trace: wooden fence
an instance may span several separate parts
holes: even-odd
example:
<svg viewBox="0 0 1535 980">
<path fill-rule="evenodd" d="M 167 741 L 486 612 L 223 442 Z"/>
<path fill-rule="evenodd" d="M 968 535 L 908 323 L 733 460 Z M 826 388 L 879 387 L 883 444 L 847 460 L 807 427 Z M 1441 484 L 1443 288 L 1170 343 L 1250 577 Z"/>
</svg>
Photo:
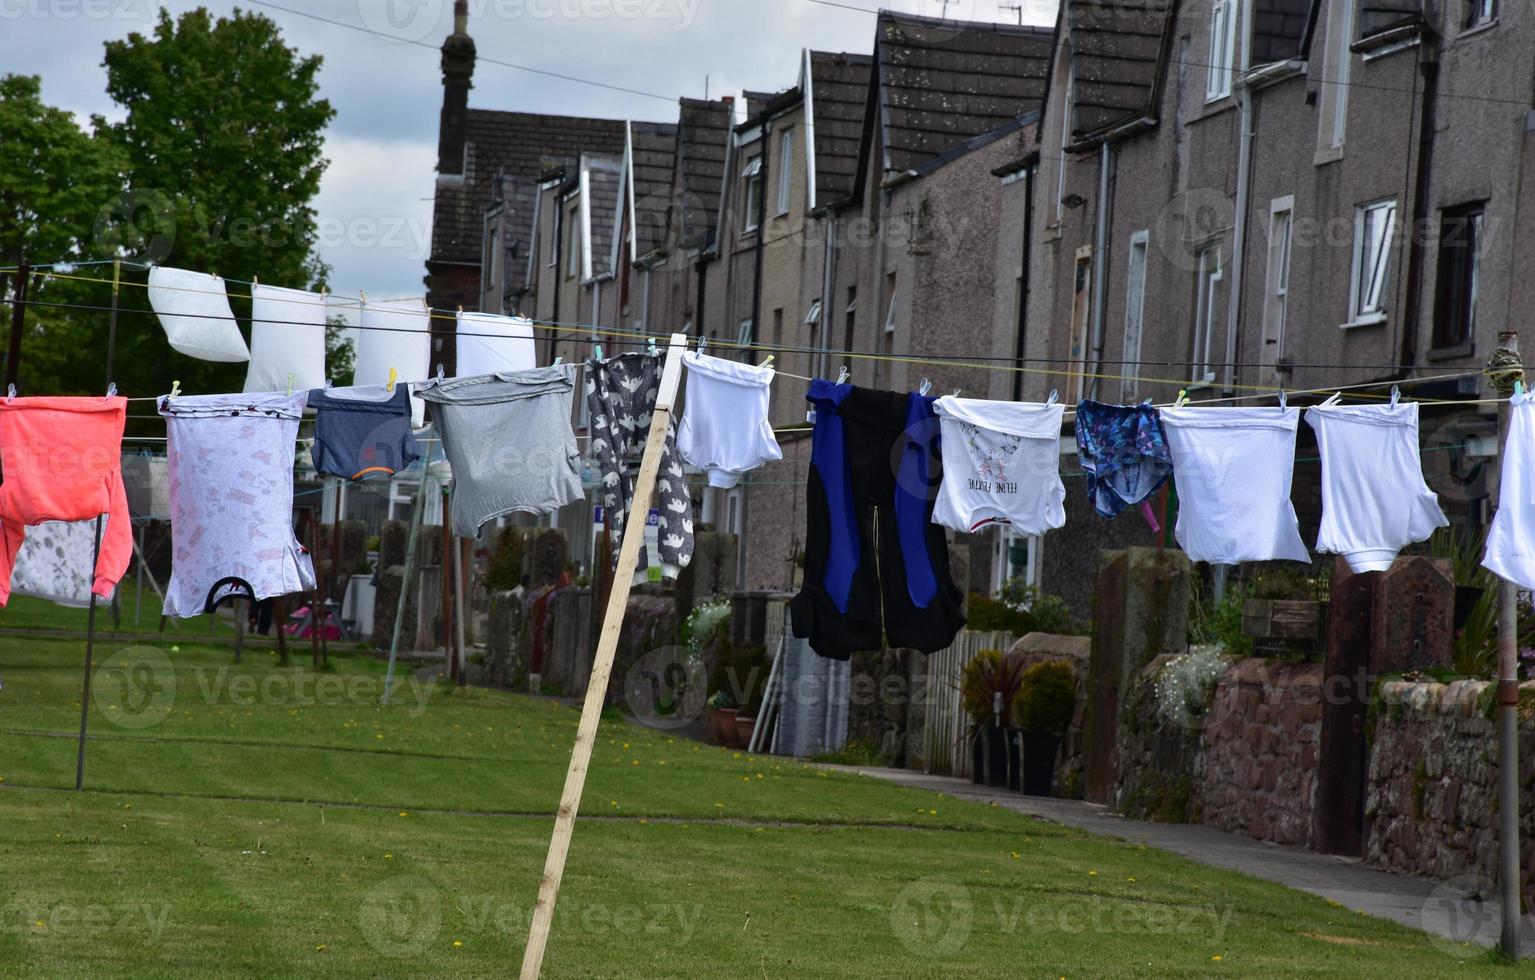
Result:
<svg viewBox="0 0 1535 980">
<path fill-rule="evenodd" d="M 1008 632 L 974 632 L 966 630 L 959 633 L 950 647 L 927 657 L 924 738 L 925 771 L 929 773 L 967 777 L 971 774 L 971 755 L 966 735 L 970 722 L 960 703 L 960 684 L 964 668 L 981 650 L 992 649 L 1007 651 L 1014 642 L 1014 637 Z"/>
</svg>

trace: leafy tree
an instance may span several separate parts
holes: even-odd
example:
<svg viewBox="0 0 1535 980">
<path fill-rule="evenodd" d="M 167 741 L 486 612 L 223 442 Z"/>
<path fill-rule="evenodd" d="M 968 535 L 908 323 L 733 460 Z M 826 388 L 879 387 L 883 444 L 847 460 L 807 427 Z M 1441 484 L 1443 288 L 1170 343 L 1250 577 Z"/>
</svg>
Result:
<svg viewBox="0 0 1535 980">
<path fill-rule="evenodd" d="M 97 242 L 105 252 L 248 280 L 314 288 L 323 285 L 328 270 L 315 254 L 317 227 L 312 202 L 327 162 L 322 155 L 324 130 L 335 111 L 318 93 L 319 56 L 306 57 L 284 44 L 277 26 L 266 17 L 240 12 L 218 19 L 201 7 L 174 18 L 162 8 L 152 36 L 136 33 L 104 46 L 108 93 L 124 112 L 120 120 L 92 119 L 97 138 L 111 145 L 124 161 L 124 194 L 94 203 L 108 218 L 98 228 Z M 144 288 L 123 288 L 116 375 L 123 390 L 160 392 L 178 378 L 188 393 L 239 390 L 246 365 L 195 361 L 171 350 L 149 309 Z M 74 386 L 60 378 L 62 388 L 99 388 L 101 368 L 90 364 Z M 247 318 L 250 304 L 242 287 L 230 287 L 235 315 Z M 106 313 L 96 312 L 97 341 L 90 349 L 104 351 Z M 95 286 L 91 304 L 107 306 L 111 291 Z M 143 272 L 125 276 L 141 285 Z"/>
</svg>

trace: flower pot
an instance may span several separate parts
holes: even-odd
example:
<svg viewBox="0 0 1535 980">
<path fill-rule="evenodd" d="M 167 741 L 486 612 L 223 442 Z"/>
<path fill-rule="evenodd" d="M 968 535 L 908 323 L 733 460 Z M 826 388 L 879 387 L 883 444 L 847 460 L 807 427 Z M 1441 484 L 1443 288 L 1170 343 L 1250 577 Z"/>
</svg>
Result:
<svg viewBox="0 0 1535 980">
<path fill-rule="evenodd" d="M 723 744 L 730 745 L 735 744 L 736 734 L 736 722 L 737 708 L 716 708 L 711 710 L 711 730 L 716 739 Z"/>
<path fill-rule="evenodd" d="M 1016 792 L 1021 790 L 1021 777 L 1022 763 L 1021 742 L 1022 734 L 1018 729 L 1008 728 L 1006 732 L 1006 745 L 1007 789 Z"/>
<path fill-rule="evenodd" d="M 735 721 L 735 732 L 738 746 L 749 746 L 755 728 L 756 717 L 737 715 Z"/>
<path fill-rule="evenodd" d="M 1049 796 L 1052 792 L 1056 759 L 1061 739 L 1058 735 L 1046 733 L 1023 733 L 1021 737 L 1022 747 L 1022 769 L 1021 790 L 1024 795 Z"/>
<path fill-rule="evenodd" d="M 1244 600 L 1242 618 L 1242 633 L 1257 640 L 1280 640 L 1318 642 L 1322 636 L 1326 603 L 1312 600 L 1250 599 Z"/>
<path fill-rule="evenodd" d="M 996 725 L 990 725 L 985 728 L 986 778 L 986 785 L 993 787 L 1005 787 L 1007 783 L 1007 750 L 1006 729 Z"/>
<path fill-rule="evenodd" d="M 971 747 L 971 782 L 978 785 L 985 783 L 985 744 L 981 729 L 977 728 L 972 731 L 970 739 Z"/>
</svg>

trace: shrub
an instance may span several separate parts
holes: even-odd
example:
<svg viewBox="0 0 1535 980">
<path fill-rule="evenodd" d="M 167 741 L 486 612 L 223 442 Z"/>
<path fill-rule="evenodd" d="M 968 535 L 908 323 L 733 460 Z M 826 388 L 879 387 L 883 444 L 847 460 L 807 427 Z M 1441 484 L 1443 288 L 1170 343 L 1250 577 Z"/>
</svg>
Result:
<svg viewBox="0 0 1535 980">
<path fill-rule="evenodd" d="M 1022 660 L 995 650 L 981 650 L 964 668 L 960 690 L 962 705 L 975 725 L 1001 724 L 1010 716 L 1013 704 L 1018 694 L 1022 671 Z M 1001 711 L 998 715 L 995 710 L 997 694 L 1001 694 Z"/>
<path fill-rule="evenodd" d="M 729 599 L 724 597 L 716 597 L 706 602 L 695 606 L 684 622 L 679 632 L 679 639 L 694 655 L 698 654 L 705 641 L 728 622 L 731 612 L 731 604 Z"/>
<path fill-rule="evenodd" d="M 486 575 L 486 586 L 489 591 L 510 591 L 520 585 L 522 580 L 525 545 L 524 537 L 520 529 L 509 526 L 502 529 L 497 536 L 495 549 L 488 563 Z"/>
<path fill-rule="evenodd" d="M 1251 654 L 1254 646 L 1253 639 L 1242 632 L 1243 605 L 1251 593 L 1243 587 L 1232 585 L 1227 588 L 1223 597 L 1218 601 L 1210 602 L 1196 590 L 1191 593 L 1189 623 L 1189 640 L 1192 645 L 1215 646 L 1228 654 L 1245 657 Z"/>
<path fill-rule="evenodd" d="M 1209 708 L 1218 681 L 1231 664 L 1219 647 L 1214 645 L 1194 646 L 1186 653 L 1172 657 L 1163 666 L 1155 681 L 1155 693 L 1158 715 L 1164 721 L 1178 725 L 1202 716 Z"/>
<path fill-rule="evenodd" d="M 966 613 L 969 629 L 980 631 L 999 631 L 1021 636 L 1031 632 L 1039 632 L 1068 635 L 1085 635 L 1091 631 L 1073 620 L 1064 600 L 1058 596 L 1040 591 L 1016 578 L 1005 583 L 997 599 L 972 592 L 968 600 Z"/>
<path fill-rule="evenodd" d="M 1018 696 L 1013 707 L 1012 716 L 1017 727 L 1028 733 L 1063 734 L 1070 725 L 1075 703 L 1075 681 L 1070 666 L 1062 661 L 1049 661 L 1037 664 L 1022 672 Z"/>
</svg>

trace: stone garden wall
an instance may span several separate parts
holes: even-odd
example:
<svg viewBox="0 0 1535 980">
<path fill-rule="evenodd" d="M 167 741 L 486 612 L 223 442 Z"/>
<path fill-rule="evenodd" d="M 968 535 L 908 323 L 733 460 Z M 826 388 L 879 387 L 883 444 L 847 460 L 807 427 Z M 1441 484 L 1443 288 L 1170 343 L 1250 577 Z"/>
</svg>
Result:
<svg viewBox="0 0 1535 980">
<path fill-rule="evenodd" d="M 1233 666 L 1218 683 L 1214 700 L 1205 718 L 1198 807 L 1203 823 L 1267 841 L 1305 846 L 1311 843 L 1312 813 L 1321 716 L 1322 664 L 1249 658 Z"/>
<path fill-rule="evenodd" d="M 1200 758 L 1202 729 L 1193 719 L 1165 720 L 1159 714 L 1155 697 L 1155 684 L 1158 674 L 1173 655 L 1161 655 L 1141 670 L 1127 692 L 1117 735 L 1118 770 L 1120 775 L 1112 802 L 1115 810 L 1128 818 L 1169 822 L 1197 822 L 1200 818 L 1200 792 L 1203 767 Z"/>
<path fill-rule="evenodd" d="M 1378 867 L 1445 879 L 1467 874 L 1484 878 L 1489 891 L 1497 876 L 1499 806 L 1497 788 L 1499 770 L 1496 725 L 1489 716 L 1490 682 L 1465 680 L 1446 685 L 1426 682 L 1386 681 L 1373 717 L 1366 811 L 1365 861 Z M 1521 807 L 1523 893 L 1529 897 L 1535 884 L 1535 811 Z M 1521 796 L 1527 799 L 1535 777 L 1535 722 L 1521 720 L 1519 750 Z M 1535 696 L 1535 682 L 1521 685 L 1521 700 Z"/>
</svg>

